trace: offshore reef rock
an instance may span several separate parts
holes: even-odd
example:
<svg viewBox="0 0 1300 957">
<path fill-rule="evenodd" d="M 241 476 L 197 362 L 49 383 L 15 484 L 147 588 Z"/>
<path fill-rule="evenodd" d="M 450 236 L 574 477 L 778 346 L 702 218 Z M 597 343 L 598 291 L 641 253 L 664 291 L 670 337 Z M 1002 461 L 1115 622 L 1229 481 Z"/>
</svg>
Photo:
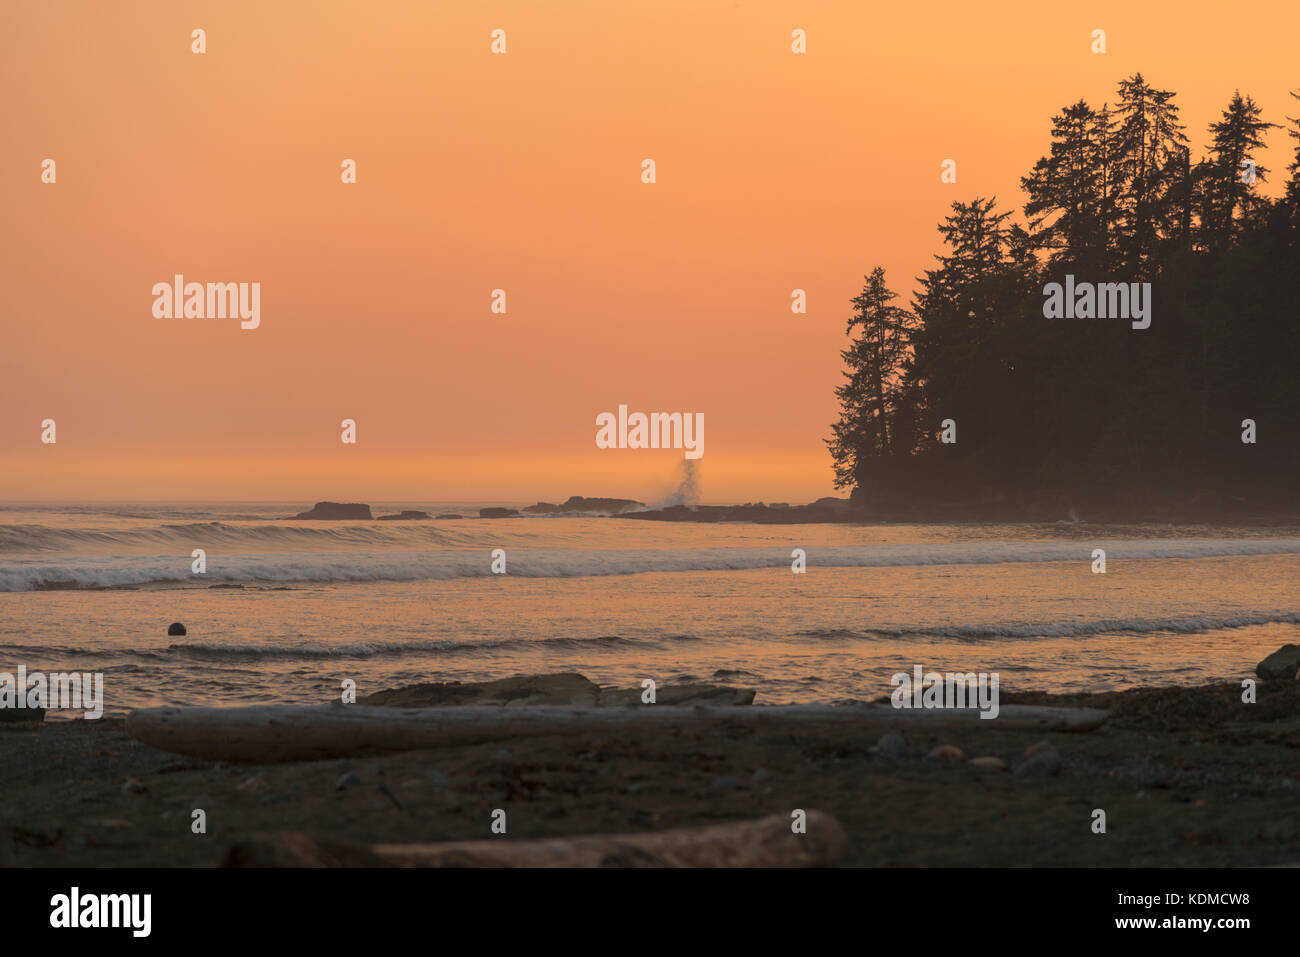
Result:
<svg viewBox="0 0 1300 957">
<path fill-rule="evenodd" d="M 379 521 L 429 520 L 431 517 L 427 512 L 416 510 L 404 510 L 397 514 L 377 516 Z"/>
<path fill-rule="evenodd" d="M 574 495 L 561 504 L 541 502 L 523 509 L 524 513 L 533 514 L 595 513 L 614 515 L 628 511 L 645 509 L 645 505 L 639 501 L 615 498 L 589 498 Z"/>
<path fill-rule="evenodd" d="M 332 502 L 319 502 L 311 509 L 292 517 L 292 520 L 372 520 L 373 516 L 369 505 L 356 503 L 344 504 Z"/>
<path fill-rule="evenodd" d="M 515 509 L 500 507 L 486 507 L 479 510 L 479 518 L 494 519 L 516 517 L 520 517 L 520 512 Z"/>
</svg>

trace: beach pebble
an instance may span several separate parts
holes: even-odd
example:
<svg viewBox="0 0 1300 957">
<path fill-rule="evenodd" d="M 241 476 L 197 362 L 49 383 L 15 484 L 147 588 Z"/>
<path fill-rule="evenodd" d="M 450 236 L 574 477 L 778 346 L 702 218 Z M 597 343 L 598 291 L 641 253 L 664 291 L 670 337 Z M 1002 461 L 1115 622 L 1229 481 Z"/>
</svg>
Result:
<svg viewBox="0 0 1300 957">
<path fill-rule="evenodd" d="M 511 756 L 513 752 L 509 747 L 501 747 L 495 754 L 495 758 L 497 762 L 503 762 L 508 760 Z"/>
<path fill-rule="evenodd" d="M 1055 751 L 1054 746 L 1048 740 L 1041 740 L 1030 745 L 1024 750 L 1023 754 L 1025 758 L 1032 758 L 1037 754 L 1046 751 Z"/>
<path fill-rule="evenodd" d="M 932 749 L 926 757 L 943 760 L 963 760 L 964 754 L 960 748 L 950 745 L 939 745 Z"/>
<path fill-rule="evenodd" d="M 759 768 L 753 772 L 752 778 L 755 783 L 764 783 L 772 779 L 773 775 L 772 772 L 764 768 Z"/>
<path fill-rule="evenodd" d="M 187 636 L 187 631 L 185 625 L 179 622 L 174 622 L 168 627 L 167 636 Z"/>
<path fill-rule="evenodd" d="M 124 781 L 121 788 L 123 793 L 145 793 L 148 789 L 144 784 L 134 778 L 129 778 Z"/>
<path fill-rule="evenodd" d="M 727 776 L 720 776 L 713 782 L 712 787 L 718 790 L 736 790 L 744 788 L 740 781 L 733 777 Z"/>
<path fill-rule="evenodd" d="M 1006 770 L 1007 764 L 999 758 L 994 756 L 980 756 L 970 760 L 969 764 L 973 767 L 986 770 Z"/>
<path fill-rule="evenodd" d="M 247 778 L 237 786 L 236 790 L 243 791 L 252 791 L 264 789 L 266 785 L 265 779 L 260 776 L 252 776 Z"/>
<path fill-rule="evenodd" d="M 901 757 L 906 755 L 908 750 L 904 739 L 896 733 L 886 733 L 880 737 L 874 749 L 875 753 L 885 757 Z"/>
<path fill-rule="evenodd" d="M 193 799 L 191 803 L 191 810 L 198 809 L 205 809 L 210 805 L 211 801 L 210 797 L 205 794 L 201 794 Z"/>
<path fill-rule="evenodd" d="M 1024 777 L 1053 776 L 1059 773 L 1062 764 L 1059 754 L 1051 747 L 1037 752 L 1015 769 L 1015 774 Z"/>
<path fill-rule="evenodd" d="M 450 786 L 450 780 L 448 775 L 440 769 L 436 769 L 428 773 L 429 778 L 434 787 L 446 787 Z"/>
<path fill-rule="evenodd" d="M 360 783 L 360 777 L 353 771 L 348 771 L 338 778 L 335 784 L 335 790 L 342 790 L 350 786 Z"/>
</svg>

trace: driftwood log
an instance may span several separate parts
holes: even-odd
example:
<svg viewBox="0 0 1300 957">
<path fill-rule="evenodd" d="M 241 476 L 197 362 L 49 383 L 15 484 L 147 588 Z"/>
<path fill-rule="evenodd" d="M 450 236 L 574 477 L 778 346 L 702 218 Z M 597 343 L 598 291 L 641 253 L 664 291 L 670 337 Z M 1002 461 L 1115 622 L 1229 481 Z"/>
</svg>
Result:
<svg viewBox="0 0 1300 957">
<path fill-rule="evenodd" d="M 1105 721 L 1107 713 L 1101 710 L 1005 705 L 996 719 L 981 719 L 977 710 L 907 710 L 872 704 L 834 706 L 817 704 L 736 708 L 687 707 L 651 705 L 623 708 L 575 708 L 555 706 L 500 707 L 458 706 L 413 709 L 336 704 L 317 706 L 255 706 L 228 708 L 155 707 L 133 711 L 125 720 L 127 734 L 158 749 L 209 760 L 256 763 L 336 758 L 560 734 L 631 731 L 716 721 L 771 730 L 820 721 L 862 725 L 865 733 L 902 722 L 929 727 L 956 726 L 1048 731 L 1090 731 Z"/>
<path fill-rule="evenodd" d="M 806 815 L 806 833 L 792 833 L 792 817 L 777 815 L 755 820 L 645 834 L 591 835 L 518 841 L 504 836 L 495 839 L 423 844 L 343 844 L 318 841 L 298 832 L 279 832 L 236 843 L 227 850 L 223 865 L 229 867 L 783 867 L 833 866 L 843 858 L 846 838 L 840 825 L 832 816 L 810 809 Z"/>
</svg>

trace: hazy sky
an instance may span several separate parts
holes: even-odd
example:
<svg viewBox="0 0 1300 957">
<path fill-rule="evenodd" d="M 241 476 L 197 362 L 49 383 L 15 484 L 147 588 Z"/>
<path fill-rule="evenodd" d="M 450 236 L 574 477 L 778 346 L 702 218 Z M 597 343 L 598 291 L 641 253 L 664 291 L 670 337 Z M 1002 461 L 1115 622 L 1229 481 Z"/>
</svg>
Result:
<svg viewBox="0 0 1300 957">
<path fill-rule="evenodd" d="M 597 449 L 595 415 L 618 408 L 705 414 L 704 499 L 806 501 L 833 491 L 827 449 L 850 299 L 875 264 L 906 294 L 939 247 L 935 226 L 951 201 L 989 194 L 1018 205 L 1018 180 L 1047 149 L 1051 115 L 1082 96 L 1099 105 L 1133 71 L 1177 93 L 1196 156 L 1235 88 L 1253 96 L 1274 122 L 1297 113 L 1299 8 L 1293 3 L 920 3 L 621 0 L 527 2 L 50 2 L 0 5 L 0 499 L 552 499 L 574 494 L 652 497 L 673 485 L 682 452 Z M 261 328 L 243 331 L 236 320 L 154 319 L 152 285 L 179 272 L 189 281 L 261 282 Z M 1283 181 L 1290 142 L 1275 130 L 1263 162 Z M 790 314 L 792 289 L 808 291 L 809 315 Z M 340 442 L 341 419 L 357 420 L 357 445 Z M 957 185 L 939 182 L 943 159 L 958 161 Z M 507 315 L 489 312 L 494 288 L 507 291 Z M 57 420 L 57 445 L 40 443 L 44 418 Z M 357 161 L 357 184 L 339 182 L 344 158 Z M 1107 53 L 1090 53 L 1092 30 L 1107 30 Z M 641 183 L 642 159 L 656 160 L 658 183 Z M 807 31 L 807 54 L 791 54 L 793 29 Z M 206 29 L 207 53 L 191 53 L 192 29 Z M 506 30 L 507 54 L 489 52 L 495 28 Z M 40 182 L 45 158 L 57 161 L 57 183 Z"/>
</svg>

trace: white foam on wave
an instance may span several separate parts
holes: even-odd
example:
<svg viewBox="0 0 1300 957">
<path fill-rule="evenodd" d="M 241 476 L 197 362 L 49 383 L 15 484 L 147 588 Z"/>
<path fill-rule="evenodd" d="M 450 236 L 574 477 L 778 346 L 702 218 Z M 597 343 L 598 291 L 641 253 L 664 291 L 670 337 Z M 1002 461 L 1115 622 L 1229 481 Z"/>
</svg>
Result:
<svg viewBox="0 0 1300 957">
<path fill-rule="evenodd" d="M 242 555 L 209 554 L 206 575 L 192 575 L 189 553 L 160 556 L 61 557 L 0 560 L 0 591 L 22 591 L 51 586 L 94 588 L 186 583 L 200 585 L 227 583 L 285 584 L 447 580 L 491 576 L 489 550 L 442 549 L 417 551 L 383 551 L 295 552 Z M 1197 559 L 1215 557 L 1300 554 L 1300 539 L 1250 540 L 1154 540 L 1075 542 L 974 542 L 910 545 L 807 547 L 808 566 L 834 568 L 1091 561 L 1092 548 L 1105 548 L 1109 561 Z M 508 556 L 508 576 L 527 578 L 569 578 L 675 572 L 745 570 L 790 566 L 789 548 L 716 548 L 712 549 L 510 549 Z"/>
</svg>

